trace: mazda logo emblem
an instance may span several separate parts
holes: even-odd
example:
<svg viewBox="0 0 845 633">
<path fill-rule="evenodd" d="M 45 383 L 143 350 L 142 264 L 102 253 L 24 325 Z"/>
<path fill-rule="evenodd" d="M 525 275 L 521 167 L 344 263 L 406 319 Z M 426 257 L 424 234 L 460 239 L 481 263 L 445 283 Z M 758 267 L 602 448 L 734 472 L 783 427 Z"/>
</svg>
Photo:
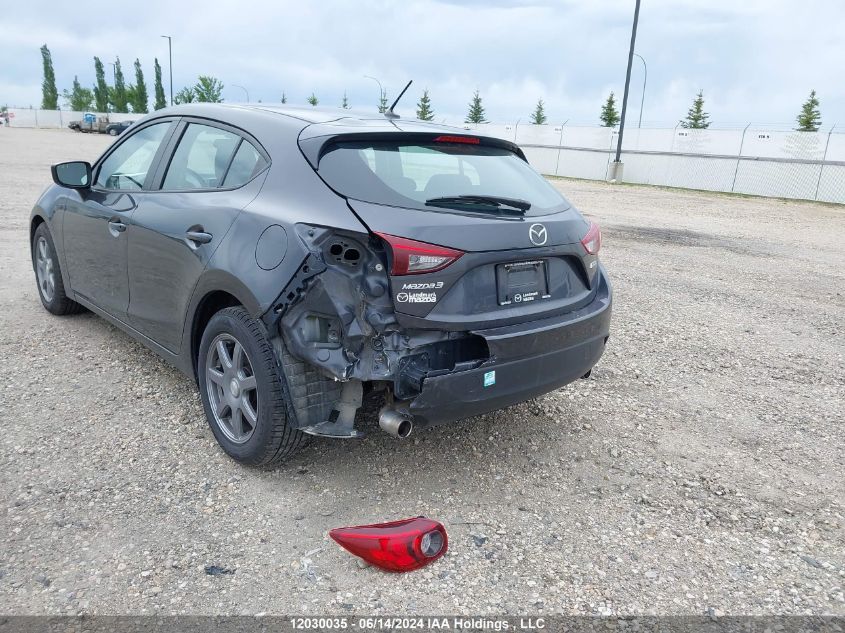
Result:
<svg viewBox="0 0 845 633">
<path fill-rule="evenodd" d="M 548 233 L 546 227 L 541 224 L 532 224 L 529 229 L 529 238 L 532 243 L 537 246 L 545 245 L 548 239 Z"/>
</svg>

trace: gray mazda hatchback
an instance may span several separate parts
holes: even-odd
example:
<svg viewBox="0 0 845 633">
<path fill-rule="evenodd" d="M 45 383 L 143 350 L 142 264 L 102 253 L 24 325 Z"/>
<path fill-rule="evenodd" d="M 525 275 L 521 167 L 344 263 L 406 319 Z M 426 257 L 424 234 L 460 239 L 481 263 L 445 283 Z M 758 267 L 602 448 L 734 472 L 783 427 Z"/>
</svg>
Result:
<svg viewBox="0 0 845 633">
<path fill-rule="evenodd" d="M 241 463 L 265 466 L 286 457 L 309 435 L 345 438 L 361 436 L 355 417 L 368 393 L 380 402 L 379 426 L 396 437 L 406 438 L 413 430 L 494 410 L 549 392 L 590 373 L 606 348 L 611 312 L 611 287 L 598 257 L 602 233 L 529 166 L 521 149 L 511 142 L 452 127 L 377 115 L 353 115 L 348 111 L 254 105 L 188 104 L 155 112 L 138 121 L 94 163 L 68 162 L 52 166 L 53 182 L 37 202 L 31 214 L 31 251 L 41 302 L 51 314 L 66 315 L 87 308 L 118 326 L 197 380 L 208 422 L 223 450 Z"/>
</svg>

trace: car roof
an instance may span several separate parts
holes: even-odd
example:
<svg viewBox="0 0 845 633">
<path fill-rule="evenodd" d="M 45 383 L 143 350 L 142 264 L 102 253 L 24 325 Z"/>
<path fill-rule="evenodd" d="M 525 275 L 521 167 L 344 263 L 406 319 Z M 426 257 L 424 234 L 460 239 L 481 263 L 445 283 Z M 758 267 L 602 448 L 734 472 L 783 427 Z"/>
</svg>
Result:
<svg viewBox="0 0 845 633">
<path fill-rule="evenodd" d="M 219 119 L 224 122 L 242 117 L 271 119 L 276 115 L 280 122 L 292 124 L 299 128 L 309 128 L 307 136 L 361 132 L 428 132 L 435 133 L 439 131 L 453 133 L 466 131 L 462 128 L 412 119 L 389 119 L 380 113 L 338 108 L 302 106 L 294 106 L 283 104 L 201 103 L 192 103 L 179 105 L 156 111 L 155 115 L 195 116 Z"/>
</svg>

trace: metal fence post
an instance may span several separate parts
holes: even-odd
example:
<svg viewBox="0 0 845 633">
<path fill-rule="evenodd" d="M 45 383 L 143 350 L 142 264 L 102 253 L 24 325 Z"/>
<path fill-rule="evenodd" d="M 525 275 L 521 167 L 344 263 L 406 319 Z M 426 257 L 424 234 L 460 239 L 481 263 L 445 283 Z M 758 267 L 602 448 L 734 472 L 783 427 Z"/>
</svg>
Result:
<svg viewBox="0 0 845 633">
<path fill-rule="evenodd" d="M 744 144 L 744 140 L 747 130 L 750 125 L 750 121 L 743 130 L 740 144 L 737 156 L 737 160 L 731 188 L 731 192 L 734 192 L 736 180 L 738 174 L 738 170 L 741 158 Z"/>
<path fill-rule="evenodd" d="M 557 150 L 557 155 L 555 171 L 555 175 L 558 175 L 560 157 L 562 150 L 562 142 L 564 127 L 568 121 L 568 118 L 561 126 L 561 128 Z"/>
<path fill-rule="evenodd" d="M 814 196 L 814 200 L 818 200 L 818 195 L 821 181 L 825 164 L 831 135 L 836 125 L 835 123 L 829 131 L 826 141 L 825 148 L 820 169 L 816 187 Z"/>
</svg>

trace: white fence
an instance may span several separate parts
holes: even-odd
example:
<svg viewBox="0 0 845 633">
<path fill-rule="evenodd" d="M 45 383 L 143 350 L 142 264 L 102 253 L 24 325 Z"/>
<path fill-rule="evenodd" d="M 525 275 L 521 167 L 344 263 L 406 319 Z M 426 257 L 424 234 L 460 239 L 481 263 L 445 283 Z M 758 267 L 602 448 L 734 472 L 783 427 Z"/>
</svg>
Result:
<svg viewBox="0 0 845 633">
<path fill-rule="evenodd" d="M 656 129 L 627 128 L 624 136 L 622 160 L 624 164 L 623 178 L 625 182 L 832 202 L 845 204 L 845 134 L 832 131 L 812 132 L 777 131 L 749 126 L 741 130 L 687 130 L 679 127 Z M 556 125 L 491 124 L 461 126 L 483 134 L 507 139 L 521 146 L 532 165 L 543 174 L 599 180 L 606 180 L 617 142 L 617 131 L 611 128 Z M 82 117 L 82 112 L 11 109 L 11 126 L 61 128 Z M 110 121 L 136 119 L 140 115 L 109 113 Z"/>
<path fill-rule="evenodd" d="M 9 108 L 10 117 L 9 122 L 11 127 L 65 128 L 72 121 L 82 119 L 84 113 L 80 111 Z M 111 122 L 119 122 L 125 120 L 136 120 L 142 115 L 130 113 L 107 113 Z M 105 116 L 101 112 L 99 116 Z"/>
<path fill-rule="evenodd" d="M 845 134 L 831 131 L 815 132 L 778 131 L 748 127 L 742 130 L 689 130 L 681 128 L 649 129 L 627 128 L 623 140 L 622 156 L 624 182 L 845 203 Z M 511 125 L 484 124 L 464 126 L 477 132 L 510 140 L 521 146 L 531 164 L 543 174 L 601 180 L 606 179 L 610 165 L 614 158 L 618 132 L 612 128 L 517 124 Z"/>
</svg>

